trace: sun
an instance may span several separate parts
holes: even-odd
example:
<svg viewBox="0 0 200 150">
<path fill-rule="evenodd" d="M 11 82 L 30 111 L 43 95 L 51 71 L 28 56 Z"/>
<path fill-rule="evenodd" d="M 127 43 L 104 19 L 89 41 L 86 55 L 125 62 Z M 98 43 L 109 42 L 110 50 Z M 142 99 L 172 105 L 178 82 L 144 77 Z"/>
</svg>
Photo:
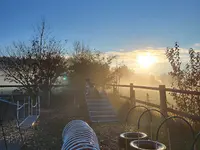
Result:
<svg viewBox="0 0 200 150">
<path fill-rule="evenodd" d="M 152 54 L 148 53 L 145 55 L 141 55 L 137 56 L 137 62 L 140 66 L 144 68 L 148 68 L 152 65 L 156 63 L 156 57 L 151 55 Z"/>
</svg>

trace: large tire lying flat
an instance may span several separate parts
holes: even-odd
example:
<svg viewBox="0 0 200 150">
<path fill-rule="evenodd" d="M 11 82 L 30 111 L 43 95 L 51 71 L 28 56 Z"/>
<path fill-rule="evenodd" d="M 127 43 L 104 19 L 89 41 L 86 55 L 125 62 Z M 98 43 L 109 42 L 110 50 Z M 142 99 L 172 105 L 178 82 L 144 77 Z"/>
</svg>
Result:
<svg viewBox="0 0 200 150">
<path fill-rule="evenodd" d="M 136 141 L 132 141 L 130 144 L 130 150 L 166 150 L 166 146 L 163 144 L 156 141 L 148 140 L 134 140 Z"/>
<path fill-rule="evenodd" d="M 126 132 L 121 134 L 120 133 L 119 140 L 119 145 L 120 149 L 130 149 L 130 142 L 136 140 L 147 140 L 148 138 L 147 134 L 146 134 L 142 132 Z"/>
</svg>

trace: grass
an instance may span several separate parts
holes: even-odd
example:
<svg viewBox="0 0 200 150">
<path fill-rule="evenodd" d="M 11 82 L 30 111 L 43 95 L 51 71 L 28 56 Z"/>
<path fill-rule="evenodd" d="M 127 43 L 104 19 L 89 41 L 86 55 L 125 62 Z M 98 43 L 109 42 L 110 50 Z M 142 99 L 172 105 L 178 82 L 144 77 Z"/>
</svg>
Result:
<svg viewBox="0 0 200 150">
<path fill-rule="evenodd" d="M 121 122 L 115 123 L 90 123 L 86 106 L 84 102 L 84 95 L 80 91 L 72 92 L 68 95 L 67 92 L 54 96 L 52 104 L 54 106 L 50 109 L 42 109 L 41 114 L 38 125 L 36 129 L 30 129 L 31 134 L 27 137 L 25 145 L 22 150 L 60 150 L 62 145 L 62 131 L 65 125 L 70 121 L 74 119 L 78 119 L 85 120 L 94 130 L 99 140 L 99 143 L 102 150 L 118 150 L 118 137 L 120 133 L 127 131 L 140 131 L 145 132 L 150 136 L 149 119 L 148 112 L 141 120 L 141 126 L 139 130 L 137 128 L 137 121 L 139 116 L 143 111 L 143 109 L 135 109 L 129 117 L 127 127 L 124 121 L 128 110 L 130 108 L 130 104 L 125 100 L 119 98 L 119 97 L 112 94 L 109 94 L 110 101 L 114 107 L 117 112 Z M 171 132 L 173 137 L 172 150 L 189 150 L 191 137 L 188 128 L 176 121 L 175 124 L 171 125 Z M 153 122 L 152 126 L 153 134 L 153 139 L 155 139 L 155 132 L 162 119 L 156 112 L 153 116 Z M 162 127 L 159 138 L 159 141 L 167 145 L 168 147 L 166 132 Z M 177 145 L 182 145 L 182 147 L 178 147 Z M 182 141 L 188 141 L 186 143 Z"/>
<path fill-rule="evenodd" d="M 191 132 L 189 128 L 183 121 L 178 120 L 168 121 L 168 126 L 170 133 L 171 144 L 172 150 L 189 150 L 193 141 L 193 138 Z M 151 129 L 152 131 L 152 139 L 155 140 L 156 138 L 156 134 L 158 127 L 164 119 L 165 118 L 161 117 L 158 113 L 153 113 L 152 123 L 152 127 L 150 129 L 150 123 L 149 114 L 147 113 L 143 116 L 140 122 L 141 126 L 140 129 L 137 129 L 137 122 L 139 117 L 142 113 L 145 110 L 141 108 L 135 108 L 137 109 L 133 110 L 129 117 L 128 122 L 128 124 L 140 131 L 147 133 L 150 137 L 151 133 Z M 118 95 L 109 94 L 109 97 L 112 104 L 115 108 L 117 112 L 118 112 L 122 122 L 125 120 L 127 112 L 130 108 L 130 105 L 128 101 L 123 99 L 120 99 Z M 169 147 L 169 143 L 168 141 L 169 137 L 166 129 L 164 125 L 160 130 L 159 135 L 159 141 Z M 199 150 L 200 148 L 200 141 L 199 139 L 197 146 L 197 150 Z M 196 130 L 196 134 L 198 131 L 200 130 Z"/>
<path fill-rule="evenodd" d="M 81 101 L 74 103 L 74 93 L 70 94 L 63 93 L 65 94 L 61 95 L 54 96 L 54 101 L 58 101 L 56 102 L 60 104 L 55 105 L 50 109 L 42 109 L 38 124 L 35 129 L 30 129 L 31 131 L 35 133 L 27 138 L 25 145 L 22 150 L 57 150 L 61 149 L 62 143 L 62 131 L 66 124 L 72 120 L 75 119 L 79 119 L 83 120 L 88 121 L 87 114 L 83 101 L 82 95 L 81 95 L 77 93 L 76 95 L 76 99 Z"/>
<path fill-rule="evenodd" d="M 149 102 L 155 103 L 156 104 L 160 104 L 160 102 L 159 91 L 144 89 L 136 89 L 138 88 L 134 89 L 135 91 L 135 95 L 136 99 L 141 100 L 142 100 L 146 101 L 147 99 L 147 93 L 149 96 Z M 169 92 L 166 92 L 167 101 L 170 106 L 173 105 L 176 107 L 176 103 L 172 96 L 171 96 Z M 129 98 L 130 94 L 129 88 L 119 88 L 119 93 L 124 96 L 128 96 Z"/>
</svg>

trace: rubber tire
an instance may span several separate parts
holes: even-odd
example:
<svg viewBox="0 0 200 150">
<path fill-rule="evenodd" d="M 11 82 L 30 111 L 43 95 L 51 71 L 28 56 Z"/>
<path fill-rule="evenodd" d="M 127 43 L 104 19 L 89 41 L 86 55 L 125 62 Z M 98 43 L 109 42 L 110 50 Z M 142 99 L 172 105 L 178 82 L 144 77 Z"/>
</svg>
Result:
<svg viewBox="0 0 200 150">
<path fill-rule="evenodd" d="M 148 138 L 147 134 L 143 133 L 144 132 L 123 132 L 125 133 L 121 133 L 118 140 L 119 146 L 122 150 L 123 148 L 126 149 L 126 148 L 130 149 L 130 142 L 136 140 L 147 140 Z M 136 135 L 138 135 L 138 133 L 142 136 L 139 137 Z M 132 137 L 131 139 L 131 135 L 135 135 Z"/>
<path fill-rule="evenodd" d="M 163 144 L 159 142 L 150 140 L 135 140 L 136 141 L 132 141 L 130 144 L 130 150 L 166 150 L 166 146 Z M 140 146 L 138 146 L 137 142 L 140 142 Z M 156 143 L 158 147 L 157 148 L 155 147 Z"/>
</svg>

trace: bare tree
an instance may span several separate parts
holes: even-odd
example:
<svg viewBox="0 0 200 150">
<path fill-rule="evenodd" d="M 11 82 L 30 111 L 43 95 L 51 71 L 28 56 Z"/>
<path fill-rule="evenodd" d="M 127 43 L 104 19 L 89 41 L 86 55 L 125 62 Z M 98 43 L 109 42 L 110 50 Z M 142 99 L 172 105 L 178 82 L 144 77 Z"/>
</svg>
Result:
<svg viewBox="0 0 200 150">
<path fill-rule="evenodd" d="M 43 21 L 38 31 L 38 35 L 33 38 L 30 43 L 19 42 L 12 45 L 1 50 L 2 57 L 0 59 L 0 68 L 7 81 L 12 82 L 23 85 L 23 90 L 33 95 L 37 94 L 39 90 L 45 92 L 52 89 L 51 85 L 55 83 L 58 76 L 62 73 L 66 71 L 67 67 L 67 63 L 65 58 L 65 54 L 60 41 L 57 41 L 53 38 L 49 38 L 46 34 L 45 26 L 45 22 Z M 46 105 L 49 106 L 51 102 L 47 100 Z"/>
</svg>

